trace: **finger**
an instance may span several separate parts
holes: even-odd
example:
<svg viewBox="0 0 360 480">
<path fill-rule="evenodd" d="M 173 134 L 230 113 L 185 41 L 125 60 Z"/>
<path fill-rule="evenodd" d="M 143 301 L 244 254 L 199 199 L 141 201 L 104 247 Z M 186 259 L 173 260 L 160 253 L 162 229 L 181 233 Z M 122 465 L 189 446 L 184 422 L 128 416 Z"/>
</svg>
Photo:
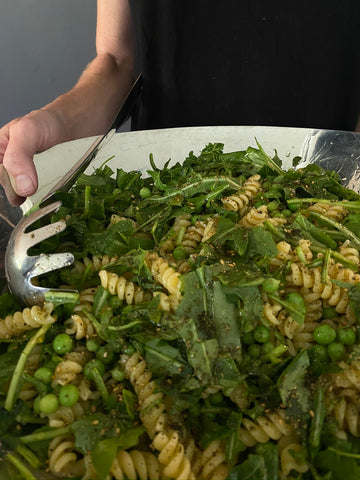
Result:
<svg viewBox="0 0 360 480">
<path fill-rule="evenodd" d="M 7 147 L 9 138 L 9 124 L 6 125 L 0 129 L 0 163 L 2 163 L 3 157 Z"/>
<path fill-rule="evenodd" d="M 11 185 L 18 196 L 23 197 L 29 196 L 36 192 L 38 184 L 38 180 L 33 158 L 34 155 L 38 149 L 39 142 L 39 134 L 34 124 L 31 120 L 25 118 L 20 121 L 15 123 L 9 130 L 9 136 L 7 145 L 3 157 L 3 163 L 9 175 Z"/>
<path fill-rule="evenodd" d="M 1 163 L 0 166 L 0 183 L 2 186 L 5 192 L 7 198 L 9 202 L 12 206 L 16 207 L 20 205 L 25 201 L 25 197 L 24 197 L 17 195 L 13 188 L 8 174 L 5 168 Z"/>
</svg>

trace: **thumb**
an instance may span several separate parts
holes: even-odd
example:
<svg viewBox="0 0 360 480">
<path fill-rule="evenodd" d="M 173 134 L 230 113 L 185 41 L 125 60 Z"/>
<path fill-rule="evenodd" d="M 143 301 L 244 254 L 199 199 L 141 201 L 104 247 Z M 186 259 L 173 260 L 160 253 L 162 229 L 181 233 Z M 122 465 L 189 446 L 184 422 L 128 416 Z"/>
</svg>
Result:
<svg viewBox="0 0 360 480">
<path fill-rule="evenodd" d="M 38 180 L 35 166 L 33 160 L 33 156 L 38 150 L 38 145 L 42 143 L 39 140 L 39 133 L 31 120 L 23 118 L 12 125 L 8 130 L 8 140 L 6 148 L 3 154 L 3 164 L 8 173 L 12 187 L 18 196 L 25 197 L 30 196 L 36 192 L 38 185 Z"/>
</svg>

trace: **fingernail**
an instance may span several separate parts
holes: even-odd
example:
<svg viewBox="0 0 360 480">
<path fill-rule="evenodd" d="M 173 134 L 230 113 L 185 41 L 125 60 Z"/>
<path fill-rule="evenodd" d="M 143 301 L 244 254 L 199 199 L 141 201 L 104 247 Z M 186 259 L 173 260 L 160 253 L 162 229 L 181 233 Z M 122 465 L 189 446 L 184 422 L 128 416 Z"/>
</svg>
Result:
<svg viewBox="0 0 360 480">
<path fill-rule="evenodd" d="M 26 196 L 31 195 L 34 191 L 34 184 L 31 178 L 26 175 L 20 175 L 15 178 L 15 180 L 16 190 L 18 194 L 22 196 Z"/>
</svg>

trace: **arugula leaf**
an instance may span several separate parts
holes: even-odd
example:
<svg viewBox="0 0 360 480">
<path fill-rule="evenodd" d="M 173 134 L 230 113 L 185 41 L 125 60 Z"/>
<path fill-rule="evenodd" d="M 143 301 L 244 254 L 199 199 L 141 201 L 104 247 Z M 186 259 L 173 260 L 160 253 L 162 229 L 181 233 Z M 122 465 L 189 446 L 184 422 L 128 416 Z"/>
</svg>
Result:
<svg viewBox="0 0 360 480">
<path fill-rule="evenodd" d="M 357 480 L 360 476 L 360 466 L 357 461 L 353 458 L 348 458 L 344 456 L 338 454 L 331 449 L 327 449 L 320 452 L 315 456 L 314 461 L 314 466 L 321 471 L 322 474 L 331 473 L 331 477 L 328 477 L 333 479 L 350 480 Z"/>
<path fill-rule="evenodd" d="M 166 374 L 171 375 L 179 375 L 187 365 L 179 351 L 164 340 L 158 339 L 150 339 L 146 341 L 145 348 L 145 359 L 148 366 L 152 372 L 162 375 Z"/>
<path fill-rule="evenodd" d="M 245 252 L 248 244 L 247 231 L 244 231 L 239 225 L 228 218 L 221 217 L 218 224 L 216 233 L 211 238 L 211 244 L 218 248 L 225 246 L 229 244 L 230 248 L 234 250 L 238 255 L 242 256 Z"/>
<path fill-rule="evenodd" d="M 131 431 L 132 427 L 126 420 L 122 420 L 100 412 L 86 415 L 71 424 L 70 428 L 75 437 L 75 446 L 83 454 L 93 450 L 98 442 L 108 438 L 118 438 L 118 431 L 123 432 L 123 435 L 126 436 L 126 432 Z M 135 430 L 140 434 L 145 430 L 139 426 L 140 430 Z M 125 439 L 121 437 L 121 442 Z"/>
<path fill-rule="evenodd" d="M 114 460 L 116 456 L 118 449 L 126 450 L 138 444 L 139 438 L 144 432 L 144 427 L 134 427 L 124 433 L 120 433 L 116 438 L 107 439 L 98 441 L 91 452 L 91 458 L 93 463 L 100 478 L 107 478 Z"/>
<path fill-rule="evenodd" d="M 239 465 L 233 468 L 227 478 L 230 480 L 277 480 L 278 478 L 279 465 L 277 448 L 275 444 L 267 443 L 256 448 L 256 454 L 249 454 L 247 459 Z"/>
<path fill-rule="evenodd" d="M 234 286 L 228 286 L 224 287 L 224 292 L 229 296 L 234 295 L 240 299 L 242 303 L 238 306 L 240 313 L 239 321 L 242 334 L 252 331 L 261 321 L 263 314 L 263 302 L 259 288 L 256 286 L 248 286 L 245 284 L 244 286 L 236 286 L 236 284 L 241 285 L 241 280 L 234 284 Z M 263 279 L 259 279 L 259 283 L 262 283 Z M 243 281 L 246 283 L 246 279 Z"/>
<path fill-rule="evenodd" d="M 315 245 L 319 244 L 332 249 L 336 249 L 337 245 L 335 241 L 325 232 L 323 228 L 319 228 L 309 221 L 302 215 L 300 213 L 297 214 L 293 223 L 293 227 L 300 230 L 304 236 L 312 241 Z"/>
<path fill-rule="evenodd" d="M 259 256 L 260 257 L 274 257 L 278 254 L 276 245 L 270 232 L 269 232 L 262 226 L 257 226 L 249 230 L 248 235 L 248 243 L 247 254 L 251 257 Z"/>
<path fill-rule="evenodd" d="M 277 382 L 277 386 L 283 403 L 287 408 L 287 415 L 299 418 L 308 417 L 311 403 L 311 393 L 306 384 L 306 376 L 310 363 L 308 352 L 305 350 L 301 352 L 293 359 L 280 376 Z"/>
<path fill-rule="evenodd" d="M 237 310 L 234 304 L 229 302 L 220 281 L 213 281 L 213 295 L 209 302 L 213 305 L 212 316 L 212 321 L 215 328 L 216 338 L 221 350 L 229 352 L 235 358 L 239 359 L 241 355 L 240 325 Z"/>
<path fill-rule="evenodd" d="M 235 388 L 245 379 L 245 375 L 241 373 L 232 356 L 228 353 L 220 353 L 217 357 L 214 363 L 213 368 L 213 372 L 215 379 L 216 384 L 222 386 L 226 390 L 231 391 Z"/>
<path fill-rule="evenodd" d="M 218 344 L 215 339 L 203 340 L 200 339 L 199 334 L 194 321 L 191 318 L 183 327 L 180 332 L 185 341 L 187 349 L 187 356 L 189 363 L 194 368 L 194 374 L 201 382 L 209 382 L 212 377 L 212 368 L 218 354 Z"/>
</svg>

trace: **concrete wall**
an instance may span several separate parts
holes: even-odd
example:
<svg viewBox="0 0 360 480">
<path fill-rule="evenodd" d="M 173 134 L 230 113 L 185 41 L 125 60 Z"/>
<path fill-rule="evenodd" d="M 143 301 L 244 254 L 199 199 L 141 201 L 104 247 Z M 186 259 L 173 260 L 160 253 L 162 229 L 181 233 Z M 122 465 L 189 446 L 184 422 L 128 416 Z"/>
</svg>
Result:
<svg viewBox="0 0 360 480">
<path fill-rule="evenodd" d="M 39 108 L 72 86 L 95 53 L 96 0 L 0 0 L 0 127 L 13 118 L 24 114 L 33 109 Z"/>
</svg>

